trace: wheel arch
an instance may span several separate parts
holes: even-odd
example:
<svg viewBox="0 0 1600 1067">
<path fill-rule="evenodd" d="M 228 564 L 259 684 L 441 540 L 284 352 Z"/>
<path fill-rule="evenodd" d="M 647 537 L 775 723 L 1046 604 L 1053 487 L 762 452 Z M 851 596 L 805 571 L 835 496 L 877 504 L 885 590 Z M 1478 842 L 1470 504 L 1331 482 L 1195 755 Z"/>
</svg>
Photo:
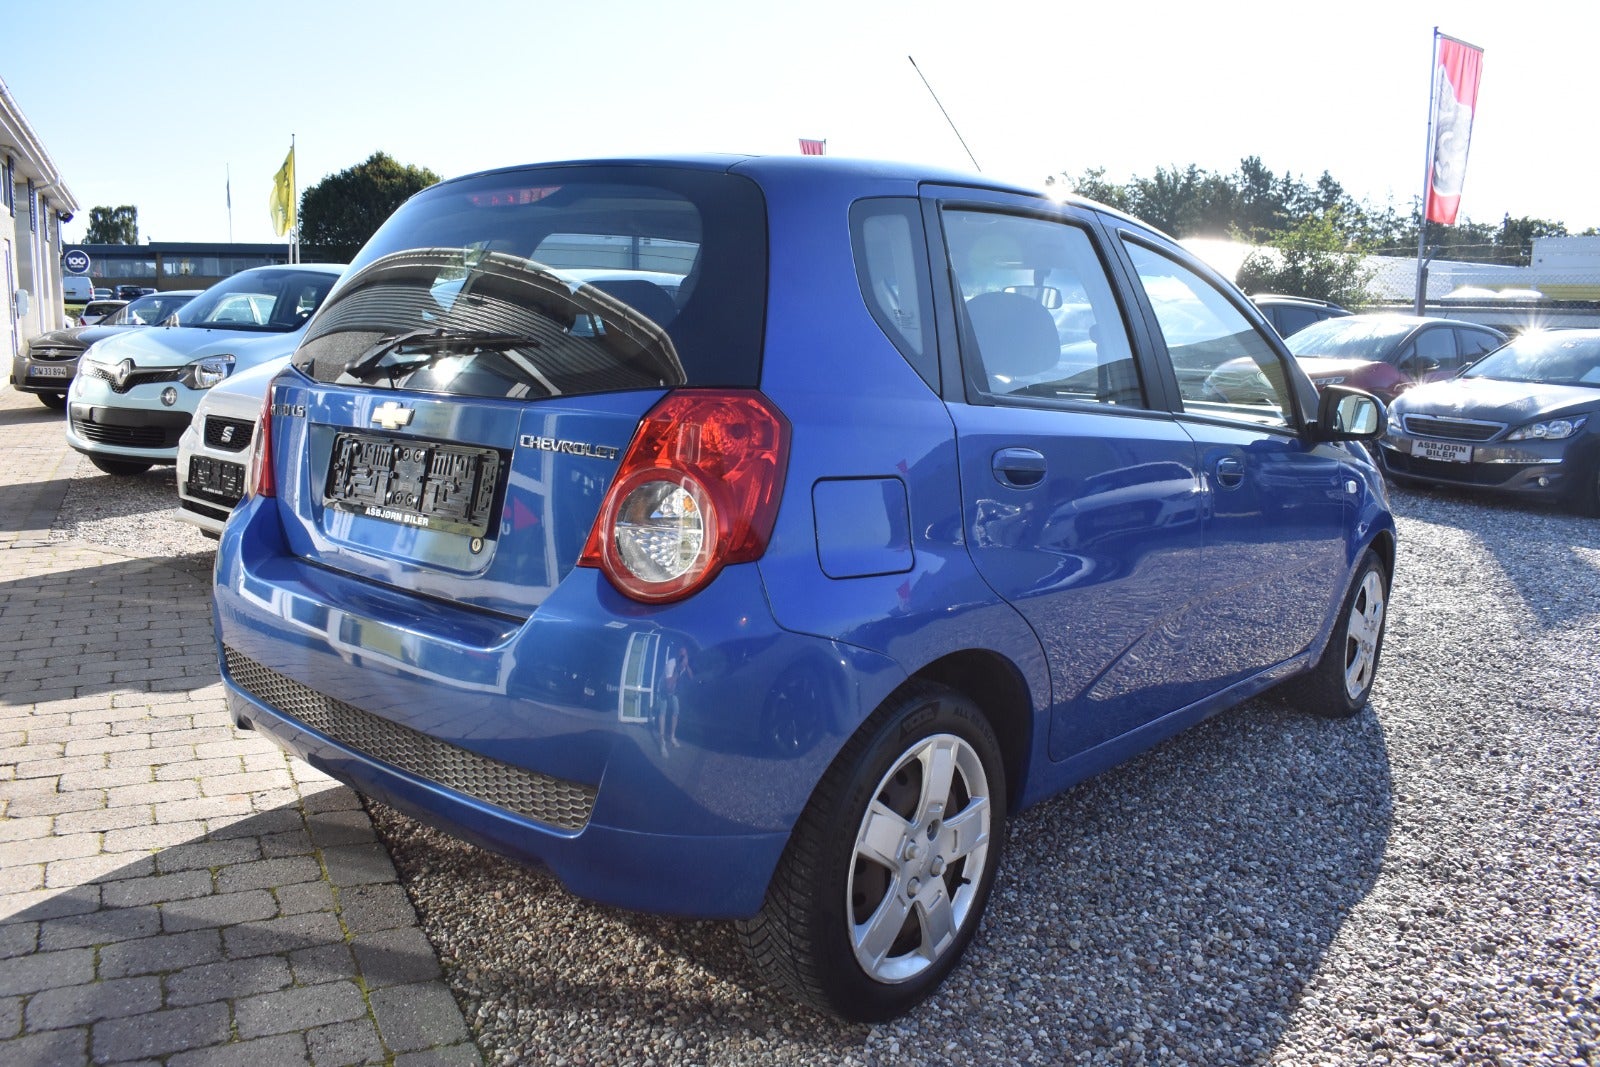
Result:
<svg viewBox="0 0 1600 1067">
<path fill-rule="evenodd" d="M 1397 551 L 1397 543 L 1394 531 L 1386 528 L 1378 531 L 1366 547 L 1376 552 L 1385 569 L 1385 573 L 1391 584 L 1394 580 Z"/>
<path fill-rule="evenodd" d="M 1000 744 L 1006 777 L 1007 810 L 1016 811 L 1035 743 L 1035 718 L 1028 684 L 1021 671 L 1011 660 L 991 650 L 969 649 L 948 654 L 923 666 L 905 683 L 930 682 L 956 691 L 974 702 L 986 716 Z"/>
</svg>

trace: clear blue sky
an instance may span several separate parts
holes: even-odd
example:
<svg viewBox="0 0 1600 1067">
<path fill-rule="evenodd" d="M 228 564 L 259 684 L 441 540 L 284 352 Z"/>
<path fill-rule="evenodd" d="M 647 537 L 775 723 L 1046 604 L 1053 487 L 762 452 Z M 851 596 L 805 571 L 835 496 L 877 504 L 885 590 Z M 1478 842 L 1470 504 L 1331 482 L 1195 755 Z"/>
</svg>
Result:
<svg viewBox="0 0 1600 1067">
<path fill-rule="evenodd" d="M 1050 174 L 1103 166 L 1112 181 L 1188 164 L 1230 173 L 1247 154 L 1311 181 L 1326 169 L 1356 197 L 1409 211 L 1423 172 L 1433 26 L 1487 49 L 1461 212 L 1475 221 L 1497 223 L 1506 212 L 1565 222 L 1574 233 L 1600 224 L 1600 138 L 1593 134 L 1600 4 L 1523 2 L 1135 3 L 829 0 L 783 5 L 751 0 L 448 2 L 129 2 L 0 0 L 0 73 L 84 210 L 65 233 L 80 240 L 91 205 L 137 205 L 142 239 L 214 242 L 231 238 L 225 184 L 231 172 L 233 241 L 274 241 L 266 206 L 272 177 L 295 135 L 301 189 L 380 150 L 448 176 L 501 165 L 600 154 L 706 151 L 796 154 L 798 137 L 827 138 L 829 153 L 970 167 L 966 153 L 906 57 L 913 55 L 984 171 L 1038 185 Z"/>
</svg>

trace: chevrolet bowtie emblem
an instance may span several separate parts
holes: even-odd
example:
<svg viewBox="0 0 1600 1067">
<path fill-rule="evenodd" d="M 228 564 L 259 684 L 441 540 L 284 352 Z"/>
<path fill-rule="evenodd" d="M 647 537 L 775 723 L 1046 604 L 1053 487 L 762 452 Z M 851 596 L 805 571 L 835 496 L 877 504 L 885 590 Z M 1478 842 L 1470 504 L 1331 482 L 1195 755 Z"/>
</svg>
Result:
<svg viewBox="0 0 1600 1067">
<path fill-rule="evenodd" d="M 404 407 L 391 400 L 385 402 L 374 411 L 371 417 L 371 422 L 389 430 L 394 430 L 409 424 L 414 414 L 413 409 Z"/>
</svg>

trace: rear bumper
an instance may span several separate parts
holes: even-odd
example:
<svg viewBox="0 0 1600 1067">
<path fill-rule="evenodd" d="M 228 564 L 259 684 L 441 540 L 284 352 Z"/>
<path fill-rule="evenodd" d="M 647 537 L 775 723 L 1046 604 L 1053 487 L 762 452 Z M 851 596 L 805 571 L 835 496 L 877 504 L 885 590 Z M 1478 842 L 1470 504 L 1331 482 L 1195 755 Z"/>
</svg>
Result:
<svg viewBox="0 0 1600 1067">
<path fill-rule="evenodd" d="M 237 724 L 250 726 L 319 770 L 423 822 L 503 856 L 550 870 L 570 892 L 588 899 L 627 908 L 707 918 L 744 917 L 759 909 L 771 874 L 788 839 L 787 832 L 694 836 L 639 832 L 590 822 L 578 832 L 563 832 L 397 768 L 334 741 L 241 692 L 230 677 L 227 687 L 230 709 Z"/>
<path fill-rule="evenodd" d="M 758 910 L 790 829 L 846 736 L 905 676 L 886 657 L 832 641 L 783 631 L 771 619 L 755 566 L 728 567 L 708 589 L 685 603 L 648 608 L 620 598 L 597 571 L 581 568 L 570 573 L 532 616 L 522 621 L 442 604 L 314 566 L 284 553 L 275 502 L 247 499 L 221 536 L 214 601 L 222 674 L 233 716 L 329 774 L 432 825 L 514 859 L 546 867 L 577 895 L 626 908 L 695 917 L 740 917 Z M 686 649 L 693 680 L 667 699 L 665 662 Z"/>
</svg>

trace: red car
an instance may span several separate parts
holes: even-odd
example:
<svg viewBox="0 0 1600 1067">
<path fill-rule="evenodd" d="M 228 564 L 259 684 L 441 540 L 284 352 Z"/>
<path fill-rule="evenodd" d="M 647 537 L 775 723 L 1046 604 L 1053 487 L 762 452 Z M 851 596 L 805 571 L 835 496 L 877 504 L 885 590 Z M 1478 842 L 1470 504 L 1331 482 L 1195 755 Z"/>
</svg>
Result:
<svg viewBox="0 0 1600 1067">
<path fill-rule="evenodd" d="M 1329 384 L 1347 385 L 1374 393 L 1387 404 L 1406 389 L 1422 382 L 1451 378 L 1485 354 L 1505 343 L 1508 338 L 1498 330 L 1471 322 L 1396 314 L 1365 314 L 1329 319 L 1313 324 L 1287 338 L 1286 343 L 1319 390 Z"/>
</svg>

